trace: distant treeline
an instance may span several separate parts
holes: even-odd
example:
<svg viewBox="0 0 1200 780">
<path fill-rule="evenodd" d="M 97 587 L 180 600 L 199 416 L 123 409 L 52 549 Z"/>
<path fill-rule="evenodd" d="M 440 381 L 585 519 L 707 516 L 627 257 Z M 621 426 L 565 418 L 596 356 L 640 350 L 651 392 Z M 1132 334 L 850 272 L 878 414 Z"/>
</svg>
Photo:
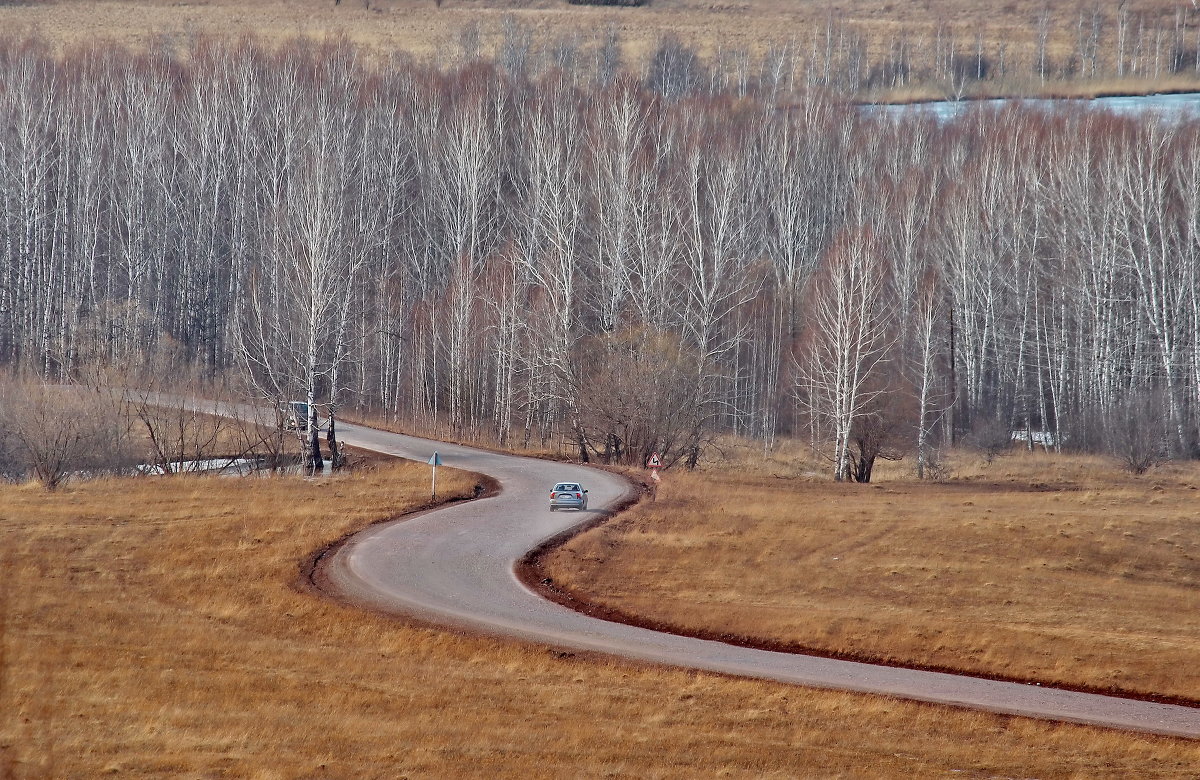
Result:
<svg viewBox="0 0 1200 780">
<path fill-rule="evenodd" d="M 830 11 L 819 23 L 779 29 L 753 49 L 693 31 L 690 37 L 667 31 L 635 62 L 629 60 L 615 24 L 602 33 L 581 31 L 552 40 L 508 15 L 487 36 L 478 21 L 463 27 L 457 49 L 449 47 L 438 55 L 443 66 L 488 57 L 505 73 L 537 77 L 551 69 L 563 69 L 585 80 L 626 67 L 655 81 L 660 92 L 730 92 L 738 94 L 817 88 L 837 95 L 960 98 L 975 95 L 1051 93 L 1061 90 L 1079 94 L 1163 85 L 1176 89 L 1200 82 L 1200 9 L 1182 3 L 1165 12 L 1161 1 L 1115 3 L 1087 2 L 1069 10 L 1048 5 L 1025 17 L 1010 8 L 985 24 L 853 22 Z"/>
<path fill-rule="evenodd" d="M 832 456 L 838 477 L 865 479 L 875 456 L 917 451 L 922 470 L 936 466 L 938 447 L 961 436 L 1007 443 L 1015 432 L 1038 445 L 1195 455 L 1200 432 L 1200 124 L 1077 112 L 976 111 L 953 123 L 876 118 L 805 89 L 782 111 L 772 97 L 713 90 L 667 97 L 653 74 L 585 78 L 558 68 L 536 78 L 484 62 L 445 70 L 401 61 L 369 67 L 350 45 L 296 41 L 274 50 L 253 42 L 206 41 L 182 51 L 90 48 L 59 58 L 33 41 L 0 44 L 0 362 L 60 381 L 96 363 L 249 377 L 263 396 L 363 407 L 463 433 L 485 429 L 507 444 L 564 437 L 592 457 L 636 462 L 653 450 L 693 463 L 715 433 L 732 432 L 769 441 L 781 433 L 803 435 Z"/>
</svg>

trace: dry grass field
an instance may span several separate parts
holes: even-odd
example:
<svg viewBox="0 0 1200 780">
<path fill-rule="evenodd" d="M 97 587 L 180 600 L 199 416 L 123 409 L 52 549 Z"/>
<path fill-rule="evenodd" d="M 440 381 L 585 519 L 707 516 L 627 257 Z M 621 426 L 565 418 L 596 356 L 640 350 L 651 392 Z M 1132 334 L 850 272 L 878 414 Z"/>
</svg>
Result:
<svg viewBox="0 0 1200 780">
<path fill-rule="evenodd" d="M 688 473 L 667 472 L 656 503 L 644 503 L 617 520 L 574 539 L 544 562 L 556 583 L 612 610 L 691 633 L 705 633 L 862 658 L 1090 688 L 1200 700 L 1200 465 L 1166 466 L 1136 479 L 1101 459 L 1022 454 L 1004 457 L 989 465 L 961 462 L 956 480 L 926 485 L 904 476 L 898 464 L 875 485 L 847 485 L 799 472 L 794 463 L 775 461 L 764 468 Z"/>
<path fill-rule="evenodd" d="M 1047 47 L 1052 56 L 1060 56 L 1077 45 L 1080 9 L 1091 3 L 1046 3 L 1041 0 L 753 0 L 655 0 L 645 7 L 617 8 L 569 4 L 562 0 L 423 0 L 170 0 L 21 0 L 0 5 L 0 22 L 8 33 L 35 31 L 66 46 L 101 37 L 141 46 L 158 37 L 186 38 L 195 35 L 226 35 L 250 32 L 272 42 L 297 36 L 345 35 L 376 55 L 387 56 L 400 49 L 422 59 L 457 51 L 460 32 L 466 25 L 478 25 L 482 50 L 489 53 L 498 47 L 506 17 L 527 25 L 536 44 L 573 36 L 586 48 L 613 26 L 619 33 L 629 62 L 640 63 L 663 33 L 672 33 L 710 57 L 719 50 L 743 49 L 758 55 L 770 46 L 794 41 L 805 57 L 831 19 L 862 32 L 873 52 L 884 50 L 901 29 L 918 48 L 928 48 L 939 26 L 959 40 L 964 51 L 973 48 L 978 34 L 990 52 L 1003 45 L 1009 62 L 1032 62 L 1040 14 L 1047 11 Z M 1010 88 L 1049 94 L 1093 94 L 1097 92 L 1195 88 L 1195 79 L 1169 80 L 1164 76 L 1156 81 L 1065 85 L 1013 84 Z M 1147 28 L 1174 31 L 1176 13 L 1190 8 L 1178 0 L 1133 0 L 1128 7 Z M 891 96 L 898 99 L 940 97 L 920 90 Z M 1110 8 L 1105 34 L 1112 38 L 1115 10 Z"/>
<path fill-rule="evenodd" d="M 375 519 L 393 516 L 425 501 L 427 468 L 400 464 L 321 481 L 192 478 L 97 481 L 48 493 L 32 484 L 0 488 L 0 778 L 95 777 L 108 774 L 141 777 L 358 778 L 414 776 L 509 777 L 728 777 L 997 775 L 1180 777 L 1200 767 L 1200 743 L 930 707 L 880 698 L 826 692 L 571 656 L 545 649 L 417 627 L 333 603 L 302 588 L 301 567 L 322 546 Z M 447 470 L 444 489 L 462 495 L 475 481 Z"/>
</svg>

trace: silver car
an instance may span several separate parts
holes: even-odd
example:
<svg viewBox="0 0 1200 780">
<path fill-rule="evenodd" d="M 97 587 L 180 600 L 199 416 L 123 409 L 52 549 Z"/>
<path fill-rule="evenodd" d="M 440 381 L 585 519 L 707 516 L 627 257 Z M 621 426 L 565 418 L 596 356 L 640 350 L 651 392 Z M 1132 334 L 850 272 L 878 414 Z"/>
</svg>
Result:
<svg viewBox="0 0 1200 780">
<path fill-rule="evenodd" d="M 588 502 L 588 492 L 578 483 L 571 483 L 565 482 L 556 484 L 550 494 L 549 506 L 551 511 L 563 508 L 571 508 L 586 511 Z"/>
</svg>

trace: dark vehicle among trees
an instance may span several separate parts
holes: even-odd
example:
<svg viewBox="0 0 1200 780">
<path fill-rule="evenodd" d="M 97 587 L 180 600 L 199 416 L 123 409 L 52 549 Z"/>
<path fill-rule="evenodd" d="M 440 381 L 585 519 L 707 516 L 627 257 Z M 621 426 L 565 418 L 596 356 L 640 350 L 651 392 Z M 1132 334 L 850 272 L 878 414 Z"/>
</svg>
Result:
<svg viewBox="0 0 1200 780">
<path fill-rule="evenodd" d="M 301 432 L 308 432 L 312 415 L 310 407 L 306 402 L 298 401 L 291 401 L 279 405 L 279 413 L 280 427 L 286 430 L 291 430 Z M 321 416 L 318 409 L 317 422 L 318 430 L 324 431 L 328 426 L 327 422 L 321 422 Z"/>
</svg>

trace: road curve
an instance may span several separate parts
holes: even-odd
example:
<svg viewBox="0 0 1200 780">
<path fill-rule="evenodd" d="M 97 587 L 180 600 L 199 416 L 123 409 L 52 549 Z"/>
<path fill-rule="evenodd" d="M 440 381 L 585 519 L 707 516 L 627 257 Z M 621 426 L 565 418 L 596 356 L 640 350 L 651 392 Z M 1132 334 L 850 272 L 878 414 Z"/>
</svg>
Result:
<svg viewBox="0 0 1200 780">
<path fill-rule="evenodd" d="M 871 693 L 1021 716 L 1089 724 L 1165 735 L 1200 738 L 1200 709 L 963 676 L 753 649 L 655 631 L 585 616 L 542 598 L 522 585 L 515 574 L 515 564 L 542 541 L 595 516 L 586 512 L 549 512 L 547 495 L 554 481 L 579 481 L 590 489 L 590 513 L 616 503 L 631 487 L 622 477 L 590 468 L 495 453 L 341 423 L 340 438 L 349 445 L 424 462 L 437 450 L 446 465 L 488 475 L 500 481 L 501 495 L 472 502 L 458 503 L 412 518 L 373 526 L 350 538 L 327 562 L 326 575 L 342 596 L 370 606 L 446 624 L 578 650 L 601 652 L 643 661 L 815 687 Z"/>
</svg>

